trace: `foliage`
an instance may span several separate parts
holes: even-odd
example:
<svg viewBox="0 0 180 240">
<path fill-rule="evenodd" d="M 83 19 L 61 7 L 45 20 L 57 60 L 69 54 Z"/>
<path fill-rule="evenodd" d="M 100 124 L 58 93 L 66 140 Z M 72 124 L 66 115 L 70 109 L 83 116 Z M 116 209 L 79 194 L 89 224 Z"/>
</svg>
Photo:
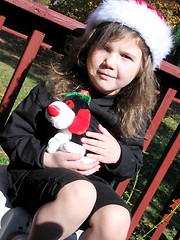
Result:
<svg viewBox="0 0 180 240">
<path fill-rule="evenodd" d="M 2 31 L 0 34 L 0 102 L 2 99 L 4 94 L 10 80 L 21 56 L 26 46 L 26 42 L 23 40 L 12 35 Z M 31 89 L 48 76 L 49 69 L 51 68 L 52 61 L 58 61 L 60 55 L 47 49 L 41 48 L 33 63 L 26 79 L 16 100 L 12 110 L 27 96 Z M 8 164 L 8 157 L 0 146 L 0 164 Z"/>
<path fill-rule="evenodd" d="M 176 214 L 180 206 L 180 204 L 177 202 L 173 201 L 174 204 L 175 202 L 176 207 L 172 210 L 170 210 L 170 212 L 156 224 L 153 226 L 152 227 L 148 232 L 143 235 L 141 239 L 147 239 L 147 238 L 149 235 L 150 234 L 162 224 L 166 222 L 168 219 L 169 218 L 170 218 L 174 215 L 172 214 Z"/>
<path fill-rule="evenodd" d="M 101 1 L 102 0 L 87 1 L 89 0 L 66 0 L 68 1 L 62 0 L 61 1 L 55 0 L 49 0 L 50 2 L 50 8 L 63 14 L 73 18 L 79 21 L 84 22 L 86 21 L 88 14 L 92 11 L 98 6 Z M 148 2 L 157 8 L 171 25 L 174 26 L 180 22 L 180 5 L 179 1 L 165 0 L 150 0 L 146 2 Z M 38 0 L 42 2 L 43 0 Z M 45 1 L 47 2 L 47 0 L 44 0 Z"/>
<path fill-rule="evenodd" d="M 86 21 L 88 14 L 92 11 L 98 6 L 101 1 L 101 0 L 88 1 L 88 0 L 58 0 L 34 0 L 32 1 L 37 2 L 43 5 L 49 6 L 52 9 L 65 15 L 73 18 L 79 21 L 84 22 Z M 179 0 L 144 0 L 147 2 L 156 7 L 162 14 L 165 18 L 172 26 L 176 26 L 180 21 L 180 5 Z"/>
<path fill-rule="evenodd" d="M 180 108 L 180 104 L 173 102 L 170 107 L 163 119 L 160 125 L 156 134 L 153 139 L 144 156 L 144 165 L 141 170 L 135 178 L 131 180 L 130 184 L 129 184 L 123 197 L 126 202 L 130 199 L 130 203 L 128 203 L 131 209 L 136 204 L 136 200 L 140 195 L 148 181 L 158 163 L 158 161 L 162 156 L 164 152 L 165 147 L 169 142 L 172 136 L 180 121 L 180 117 L 179 112 Z M 144 214 L 130 239 L 132 240 L 139 239 L 151 239 L 148 235 L 166 219 L 160 219 L 164 204 L 169 198 L 172 192 L 179 180 L 180 168 L 179 170 L 180 158 L 180 151 L 174 159 L 172 164 L 166 174 L 152 199 L 147 208 Z M 164 231 L 162 239 L 166 239 L 169 240 L 173 239 L 179 228 L 179 222 L 178 218 L 180 209 L 179 203 L 176 208 L 175 213 L 168 226 Z M 169 217 L 172 213 L 174 212 L 170 212 Z"/>
<path fill-rule="evenodd" d="M 99 4 L 102 1 L 100 0 L 93 1 L 83 0 L 63 0 L 59 1 L 55 0 L 51 0 L 50 7 L 50 8 L 63 14 L 70 17 L 75 19 L 81 22 L 85 22 L 89 13 L 93 11 Z"/>
<path fill-rule="evenodd" d="M 148 211 L 142 219 L 137 239 L 143 239 L 142 236 L 149 234 L 150 229 L 151 229 L 157 226 L 153 225 L 153 221 L 150 217 L 150 215 L 158 215 L 158 207 L 162 205 L 166 197 L 166 193 L 171 190 L 168 188 L 174 188 L 170 185 L 171 181 L 175 182 L 176 178 L 179 178 L 179 159 L 178 155 L 173 163 L 176 164 L 177 171 L 172 170 L 169 174 L 169 178 L 163 183 L 162 189 L 159 190 L 156 198 L 154 198 Z M 100 1 L 91 1 L 83 0 L 71 1 L 40 0 L 33 0 L 42 4 L 47 5 L 51 3 L 51 7 L 56 10 L 64 14 L 83 22 L 85 22 L 88 14 L 98 5 Z M 157 159 L 159 159 L 159 150 L 168 143 L 164 142 L 166 133 L 169 134 L 170 128 L 174 128 L 179 121 L 179 113 L 177 116 L 173 116 L 174 111 L 170 112 L 168 117 L 165 118 L 162 126 L 162 130 L 156 137 L 149 151 L 149 155 L 145 162 L 144 166 L 143 171 L 147 176 L 150 175 L 149 169 L 150 171 L 156 163 Z M 7 82 L 10 77 L 5 75 L 9 74 L 12 75 L 12 69 L 16 64 L 18 59 L 21 54 L 17 55 L 21 50 L 17 47 L 22 47 L 19 42 L 16 44 L 14 43 L 18 40 L 8 41 L 8 45 L 12 42 L 11 52 L 6 51 L 6 42 L 1 41 L 0 45 L 1 49 L 0 53 L 0 70 L 1 76 L 0 89 L 1 91 L 0 98 L 2 98 L 2 93 L 7 86 Z M 27 94 L 33 86 L 29 85 L 32 83 L 35 84 L 39 81 L 46 76 L 47 72 L 48 64 L 45 65 L 46 59 L 50 57 L 51 53 L 49 51 L 46 57 L 44 51 L 41 54 L 42 58 L 38 59 L 33 65 L 29 74 L 30 79 L 27 78 L 23 86 L 16 104 Z M 144 185 L 146 184 L 146 176 L 142 176 L 142 174 L 139 174 L 140 179 L 139 180 L 140 183 L 137 185 L 137 177 L 131 189 L 125 193 L 125 197 L 130 206 L 133 205 L 134 201 L 133 197 L 141 192 L 140 184 Z M 173 51 L 173 56 L 177 56 L 177 59 L 180 55 L 180 35 L 180 22 L 177 27 L 174 28 L 175 36 L 175 47 Z M 5 165 L 8 161 L 7 158 L 3 151 L 0 148 L 0 163 Z M 175 1 L 169 1 L 150 1 L 157 3 L 161 7 L 160 2 L 164 7 L 166 2 L 170 4 L 180 4 Z M 172 229 L 176 231 L 178 223 L 175 219 L 171 225 L 173 226 Z M 177 123 L 171 122 L 171 118 L 176 119 Z M 179 20 L 178 14 L 175 18 L 178 23 Z M 172 24 L 174 27 L 174 17 L 172 17 Z M 174 112 L 179 112 L 179 108 Z M 145 231 L 141 235 L 141 231 Z M 172 11 L 169 7 L 166 8 Z M 78 5 L 78 8 L 74 7 Z M 59 7 L 59 9 L 54 7 Z M 171 22 L 171 17 L 169 21 Z M 144 178 L 144 181 L 141 180 Z"/>
<path fill-rule="evenodd" d="M 149 3 L 156 7 L 162 14 L 169 23 L 173 28 L 174 42 L 174 46 L 172 51 L 170 55 L 166 60 L 170 62 L 175 65 L 180 66 L 180 5 L 179 0 L 175 1 L 169 0 L 150 0 Z"/>
<path fill-rule="evenodd" d="M 164 17 L 174 29 L 173 28 L 174 40 L 174 46 L 172 51 L 170 55 L 166 60 L 170 62 L 175 65 L 180 66 L 180 4 L 179 0 L 173 0 L 175 1 L 169 0 L 149 0 L 150 5 L 151 4 L 159 10 Z"/>
<path fill-rule="evenodd" d="M 180 27 L 180 5 L 179 1 L 165 0 L 150 0 L 146 2 L 148 2 L 155 7 L 156 7 L 169 23 L 172 27 L 178 26 L 179 27 L 175 28 L 174 33 L 176 36 L 175 44 L 172 53 L 169 58 L 169 61 L 174 64 L 178 66 L 180 66 L 180 45 L 179 34 L 180 30 L 178 30 Z M 62 1 L 54 0 L 50 0 L 48 1 L 50 1 L 49 7 L 52 9 L 61 13 L 77 20 L 81 22 L 86 22 L 87 17 L 89 13 L 93 11 L 99 4 L 102 0 L 87 1 L 89 0 L 60 0 Z M 42 2 L 43 0 L 42 0 L 38 0 Z M 49 0 L 45 0 L 46 2 Z"/>
<path fill-rule="evenodd" d="M 173 0 L 150 0 L 149 3 L 156 7 L 162 14 L 165 18 L 170 24 L 170 25 L 175 26 L 180 22 L 180 5 L 179 0 L 175 1 L 177 0 L 171 1 Z"/>
<path fill-rule="evenodd" d="M 33 1 L 41 4 L 47 6 L 50 4 L 51 0 L 33 0 Z"/>
<path fill-rule="evenodd" d="M 173 28 L 174 38 L 174 47 L 171 54 L 168 58 L 167 61 L 171 62 L 171 63 L 176 65 L 180 67 L 180 22 L 179 25 L 178 23 L 174 29 Z"/>
</svg>

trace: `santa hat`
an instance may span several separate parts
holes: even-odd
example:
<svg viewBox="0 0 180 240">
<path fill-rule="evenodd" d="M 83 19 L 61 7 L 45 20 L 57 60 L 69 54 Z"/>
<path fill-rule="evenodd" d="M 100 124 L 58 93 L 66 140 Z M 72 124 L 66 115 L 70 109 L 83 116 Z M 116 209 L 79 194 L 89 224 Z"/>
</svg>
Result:
<svg viewBox="0 0 180 240">
<path fill-rule="evenodd" d="M 100 24 L 104 22 L 117 22 L 130 28 L 134 30 L 139 33 L 139 34 L 144 40 L 146 44 L 149 48 L 152 55 L 153 63 L 153 69 L 158 68 L 161 62 L 169 53 L 172 47 L 173 43 L 171 28 L 160 13 L 153 7 L 147 3 L 142 0 L 104 0 L 96 10 L 90 14 L 87 21 L 86 32 L 88 32 Z"/>
</svg>

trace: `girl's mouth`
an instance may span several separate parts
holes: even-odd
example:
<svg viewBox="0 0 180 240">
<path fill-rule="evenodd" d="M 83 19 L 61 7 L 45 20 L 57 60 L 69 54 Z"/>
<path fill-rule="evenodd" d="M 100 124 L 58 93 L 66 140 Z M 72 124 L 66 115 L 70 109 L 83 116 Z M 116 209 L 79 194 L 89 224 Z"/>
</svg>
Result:
<svg viewBox="0 0 180 240">
<path fill-rule="evenodd" d="M 111 75 L 101 72 L 98 72 L 98 74 L 100 77 L 100 78 L 104 80 L 115 79 L 115 77 Z"/>
</svg>

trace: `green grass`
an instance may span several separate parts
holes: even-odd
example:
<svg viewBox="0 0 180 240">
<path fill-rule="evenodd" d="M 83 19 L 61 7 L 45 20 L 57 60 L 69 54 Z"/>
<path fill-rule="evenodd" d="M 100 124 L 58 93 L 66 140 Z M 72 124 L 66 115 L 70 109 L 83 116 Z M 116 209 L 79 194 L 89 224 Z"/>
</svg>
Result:
<svg viewBox="0 0 180 240">
<path fill-rule="evenodd" d="M 147 184 L 148 178 L 152 173 L 158 161 L 163 154 L 164 150 L 171 138 L 180 121 L 180 104 L 176 103 L 172 103 L 170 107 L 165 116 L 152 142 L 147 150 L 147 154 L 144 155 L 144 165 L 141 170 L 139 174 L 138 181 L 136 186 L 136 190 L 133 195 L 131 201 L 132 207 L 140 194 L 143 188 Z M 180 172 L 180 152 L 178 152 L 172 164 L 155 194 L 149 205 L 136 230 L 136 237 L 130 239 L 139 239 L 153 227 L 157 220 L 166 201 L 172 192 L 179 180 Z M 164 231 L 162 239 L 172 240 L 176 233 L 179 228 L 179 208 L 176 215 L 175 213 L 166 230 Z M 133 179 L 132 182 L 128 188 L 128 193 L 132 190 Z M 126 200 L 128 196 L 124 195 L 124 199 Z"/>
<path fill-rule="evenodd" d="M 147 151 L 149 153 L 144 155 L 144 165 L 139 174 L 135 192 L 133 194 L 130 207 L 135 203 L 143 188 L 146 185 L 148 178 L 152 172 L 162 154 L 172 135 L 180 121 L 180 104 L 172 103 L 163 120 L 154 138 Z M 180 170 L 179 166 L 180 162 L 180 156 L 178 152 L 172 164 L 166 175 L 149 205 L 148 208 L 135 231 L 135 235 L 130 239 L 142 239 L 142 236 L 152 228 L 160 214 L 160 212 L 166 200 L 171 193 L 179 179 L 180 174 Z M 2 32 L 0 34 L 0 100 L 2 99 L 4 92 L 8 85 L 10 79 L 22 53 L 25 48 L 25 42 Z M 46 78 L 51 60 L 59 57 L 54 53 L 48 50 L 41 49 L 35 61 L 32 66 L 19 94 L 13 108 L 15 108 L 36 84 Z M 166 230 L 165 230 L 161 239 L 165 239 L 172 240 L 179 228 L 180 223 L 178 218 L 179 214 L 175 214 L 172 219 Z M 0 164 L 8 164 L 8 158 L 0 147 Z M 128 195 L 132 189 L 133 179 L 126 190 Z M 126 201 L 127 199 L 126 193 L 123 196 Z"/>
<path fill-rule="evenodd" d="M 0 32 L 0 101 L 2 100 L 3 96 L 11 78 L 16 67 L 24 50 L 25 50 L 26 44 L 24 40 L 18 39 L 13 36 L 3 32 Z M 17 106 L 28 94 L 33 87 L 35 87 L 38 83 L 46 78 L 50 67 L 52 60 L 58 58 L 58 55 L 52 51 L 41 48 L 35 60 L 32 65 L 27 77 L 24 82 L 19 94 L 15 102 L 12 110 L 17 107 Z M 8 164 L 8 158 L 0 146 L 0 164 Z"/>
</svg>

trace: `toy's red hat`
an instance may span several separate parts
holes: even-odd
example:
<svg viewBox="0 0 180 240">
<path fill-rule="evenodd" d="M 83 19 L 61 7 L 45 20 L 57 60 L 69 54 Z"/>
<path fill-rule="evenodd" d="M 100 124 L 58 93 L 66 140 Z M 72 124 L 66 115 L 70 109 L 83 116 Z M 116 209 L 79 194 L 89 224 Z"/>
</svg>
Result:
<svg viewBox="0 0 180 240">
<path fill-rule="evenodd" d="M 168 55 L 172 47 L 173 43 L 172 37 L 171 28 L 159 12 L 153 7 L 147 3 L 141 0 L 104 0 L 96 10 L 90 14 L 87 21 L 86 32 L 90 31 L 98 25 L 104 22 L 117 22 L 130 28 L 134 30 L 139 33 L 139 34 L 144 40 L 146 44 L 149 48 L 151 52 L 153 61 L 153 67 L 154 69 L 158 67 L 163 59 Z"/>
</svg>

